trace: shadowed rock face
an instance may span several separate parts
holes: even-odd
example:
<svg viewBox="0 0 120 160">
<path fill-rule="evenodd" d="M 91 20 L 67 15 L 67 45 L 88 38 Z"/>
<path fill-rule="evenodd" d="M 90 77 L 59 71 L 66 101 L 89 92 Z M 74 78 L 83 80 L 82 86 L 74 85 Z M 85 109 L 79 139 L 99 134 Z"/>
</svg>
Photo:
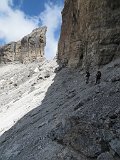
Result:
<svg viewBox="0 0 120 160">
<path fill-rule="evenodd" d="M 43 28 L 38 28 L 32 31 L 32 33 L 24 37 L 19 41 L 17 42 L 12 42 L 0 48 L 0 62 L 4 62 L 4 63 L 16 61 L 19 61 L 23 63 L 30 62 L 32 62 L 36 60 L 41 61 L 43 59 L 44 53 L 44 48 L 46 44 L 46 34 L 47 28 L 45 27 L 41 27 Z"/>
<path fill-rule="evenodd" d="M 59 61 L 63 63 L 67 63 L 70 66 L 75 66 L 79 65 L 83 68 L 88 68 L 96 65 L 100 66 L 108 63 L 113 60 L 112 59 L 117 57 L 120 53 L 120 1 L 118 0 L 100 0 L 102 1 L 96 0 L 66 0 L 64 8 L 62 12 L 62 23 L 61 34 L 59 42 L 58 53 L 58 57 Z"/>
</svg>

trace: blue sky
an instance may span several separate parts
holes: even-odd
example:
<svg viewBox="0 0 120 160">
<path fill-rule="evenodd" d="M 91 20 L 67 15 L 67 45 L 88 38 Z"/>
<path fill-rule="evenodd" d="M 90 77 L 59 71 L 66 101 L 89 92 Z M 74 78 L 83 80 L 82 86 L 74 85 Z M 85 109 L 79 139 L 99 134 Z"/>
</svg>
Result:
<svg viewBox="0 0 120 160">
<path fill-rule="evenodd" d="M 31 16 L 35 16 L 36 15 L 37 16 L 40 12 L 44 11 L 45 7 L 45 3 L 50 3 L 51 2 L 55 5 L 62 5 L 64 0 L 22 0 L 22 2 L 21 0 L 22 4 L 20 8 L 27 14 Z M 19 6 L 20 4 L 20 0 L 14 0 L 15 3 L 14 4 Z"/>
<path fill-rule="evenodd" d="M 57 45 L 59 37 L 61 25 L 61 13 L 63 6 L 64 0 L 0 0 L 0 45 L 11 42 L 12 41 L 17 41 L 21 39 L 24 36 L 28 34 L 34 29 L 38 27 L 46 25 L 48 28 L 47 35 L 47 44 L 45 50 L 46 55 L 47 59 L 53 58 L 55 56 L 57 49 Z"/>
</svg>

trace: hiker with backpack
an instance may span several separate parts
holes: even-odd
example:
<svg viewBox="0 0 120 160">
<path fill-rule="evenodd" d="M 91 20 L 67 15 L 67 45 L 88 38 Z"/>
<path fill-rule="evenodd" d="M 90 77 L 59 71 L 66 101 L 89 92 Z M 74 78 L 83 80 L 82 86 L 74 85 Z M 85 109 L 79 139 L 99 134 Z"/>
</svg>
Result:
<svg viewBox="0 0 120 160">
<path fill-rule="evenodd" d="M 97 71 L 96 78 L 96 84 L 100 84 L 101 74 L 101 72 L 99 71 Z"/>
<path fill-rule="evenodd" d="M 86 71 L 86 84 L 90 83 L 89 82 L 89 79 L 90 75 L 89 71 Z"/>
</svg>

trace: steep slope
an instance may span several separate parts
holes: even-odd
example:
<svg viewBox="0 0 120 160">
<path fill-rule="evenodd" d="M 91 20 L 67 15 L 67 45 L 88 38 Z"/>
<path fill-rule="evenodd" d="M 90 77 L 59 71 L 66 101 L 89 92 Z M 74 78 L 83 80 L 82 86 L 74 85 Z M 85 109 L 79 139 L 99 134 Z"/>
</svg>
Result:
<svg viewBox="0 0 120 160">
<path fill-rule="evenodd" d="M 20 40 L 21 41 L 16 42 L 12 42 L 1 47 L 0 48 L 0 63 L 4 63 L 18 61 L 22 63 L 31 62 L 36 61 L 34 60 L 41 61 L 42 61 L 44 57 L 44 50 L 46 43 L 46 33 L 47 29 L 46 27 L 42 27 L 34 30 L 28 35 L 27 35 Z"/>
<path fill-rule="evenodd" d="M 65 6 L 62 13 L 63 19 L 62 30 L 58 50 L 58 57 L 57 61 L 63 65 L 58 67 L 55 59 L 50 62 L 42 62 L 41 65 L 34 63 L 26 65 L 13 65 L 1 66 L 0 85 L 1 89 L 0 94 L 0 160 L 120 160 L 120 61 L 119 57 L 120 41 L 120 2 L 117 0 L 83 0 L 65 0 Z M 98 70 L 98 66 L 102 74 L 101 84 L 95 84 L 96 73 Z M 85 74 L 83 69 L 81 68 L 90 69 L 90 80 L 89 84 L 85 84 Z M 65 67 L 67 65 L 70 67 Z"/>
<path fill-rule="evenodd" d="M 80 66 L 83 68 L 87 69 L 91 68 L 96 65 L 98 66 L 103 65 L 108 63 L 120 55 L 120 1 L 118 0 L 100 0 L 102 1 L 96 0 L 66 0 L 64 8 L 62 12 L 62 23 L 61 34 L 59 42 L 58 53 L 58 58 L 60 62 L 68 64 L 70 66 Z"/>
<path fill-rule="evenodd" d="M 58 65 L 55 63 L 45 61 L 40 63 L 31 63 L 26 65 L 24 64 L 7 64 L 0 67 L 0 135 L 2 134 L 18 121 L 18 120 L 28 112 L 39 105 L 44 97 L 47 90 L 49 86 L 52 82 L 52 80 L 54 76 L 53 72 L 54 70 L 54 66 Z"/>
<path fill-rule="evenodd" d="M 0 117 L 1 126 L 0 149 L 0 160 L 48 160 L 89 160 L 93 159 L 98 160 L 120 160 L 120 93 L 120 59 L 105 66 L 101 69 L 102 73 L 102 79 L 100 85 L 95 85 L 95 76 L 96 72 L 91 73 L 90 82 L 87 86 L 85 83 L 85 75 L 78 68 L 72 71 L 67 68 L 65 68 L 55 74 L 54 70 L 57 66 L 54 61 L 49 64 L 43 64 L 42 68 L 37 73 L 31 74 L 29 72 L 24 74 L 21 66 L 16 66 L 15 72 L 18 79 L 17 84 L 13 87 L 14 84 L 8 83 L 8 90 L 3 89 L 0 96 L 2 101 Z M 7 72 L 2 75 L 6 81 L 12 76 L 10 71 L 6 70 Z M 46 75 L 46 68 L 52 72 Z M 29 66 L 31 71 L 37 70 L 36 68 L 32 69 L 32 66 Z M 19 73 L 21 76 L 21 72 L 26 76 L 19 77 Z M 7 121 L 7 125 L 3 122 Z M 20 82 L 22 77 L 22 83 Z M 6 133 L 2 133 L 6 130 Z"/>
</svg>

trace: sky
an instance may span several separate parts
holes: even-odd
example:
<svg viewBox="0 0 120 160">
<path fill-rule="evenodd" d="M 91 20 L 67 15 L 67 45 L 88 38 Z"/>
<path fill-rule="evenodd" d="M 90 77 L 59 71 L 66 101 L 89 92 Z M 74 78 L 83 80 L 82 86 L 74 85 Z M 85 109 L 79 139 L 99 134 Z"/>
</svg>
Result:
<svg viewBox="0 0 120 160">
<path fill-rule="evenodd" d="M 0 45 L 3 45 L 12 41 L 17 41 L 19 40 L 26 35 L 32 32 L 33 29 L 43 26 L 47 26 L 46 41 L 47 41 L 45 49 L 45 56 L 48 60 L 52 58 L 56 55 L 58 42 L 60 33 L 62 19 L 61 21 L 61 13 L 63 6 L 64 0 L 0 0 Z"/>
</svg>

